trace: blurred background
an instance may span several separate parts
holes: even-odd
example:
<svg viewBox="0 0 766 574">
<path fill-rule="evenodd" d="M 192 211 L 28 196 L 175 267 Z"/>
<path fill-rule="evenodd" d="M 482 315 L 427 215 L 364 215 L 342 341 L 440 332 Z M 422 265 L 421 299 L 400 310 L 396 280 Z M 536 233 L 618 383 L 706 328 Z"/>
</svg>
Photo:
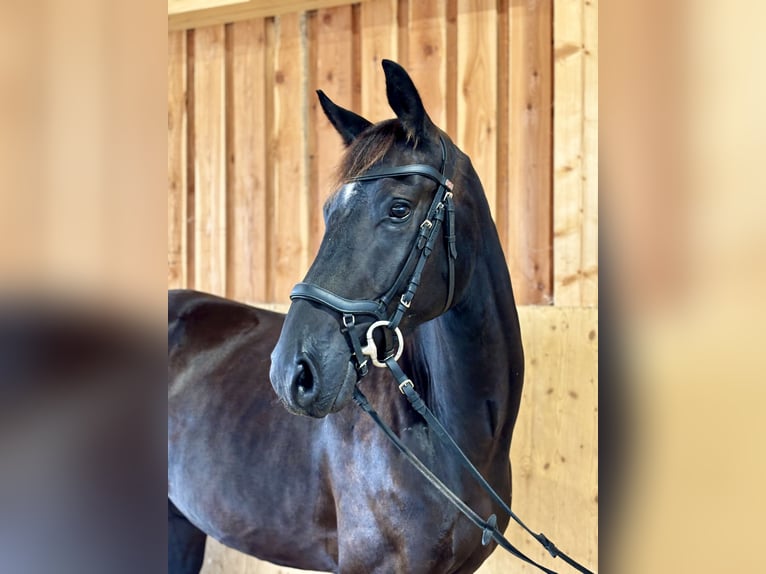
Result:
<svg viewBox="0 0 766 574">
<path fill-rule="evenodd" d="M 378 120 L 389 115 L 376 92 L 343 87 L 381 81 L 375 46 L 384 41 L 418 81 L 417 62 L 429 61 L 410 34 L 419 18 L 437 23 L 437 49 L 456 58 L 437 63 L 439 82 L 422 90 L 445 90 L 464 105 L 425 101 L 433 116 L 473 157 L 485 182 L 509 181 L 492 200 L 520 300 L 543 312 L 572 305 L 598 322 L 595 351 L 585 321 L 561 349 L 599 354 L 599 436 L 587 444 L 598 447 L 599 490 L 599 572 L 714 572 L 763 568 L 758 552 L 765 477 L 762 361 L 765 228 L 763 49 L 759 29 L 764 9 L 757 2 L 611 2 L 599 9 L 595 56 L 586 16 L 597 2 L 551 2 L 548 17 L 545 2 L 492 2 L 494 17 L 482 18 L 484 3 L 425 3 L 437 16 L 420 16 L 421 3 L 368 1 L 351 8 L 351 40 L 353 51 L 322 57 L 313 54 L 335 44 L 311 39 L 338 21 L 311 16 L 261 16 L 271 83 L 262 87 L 275 94 L 307 99 L 314 85 L 293 86 L 293 67 L 273 64 L 296 52 L 281 34 L 290 28 L 307 41 L 294 61 L 306 83 L 324 62 L 356 62 L 315 80 L 337 102 Z M 169 137 L 180 124 L 170 94 L 199 94 L 200 73 L 238 83 L 238 29 L 254 25 L 209 23 L 184 27 L 158 4 L 1 0 L 0 15 L 0 281 L 3 302 L 0 365 L 0 506 L 0 531 L 6 534 L 0 572 L 121 572 L 164 571 L 164 470 L 163 365 L 139 376 L 126 366 L 147 364 L 145 352 L 163 350 L 164 285 L 187 285 L 226 293 L 246 300 L 278 304 L 317 246 L 316 206 L 328 188 L 304 182 L 295 192 L 306 201 L 294 223 L 263 207 L 276 229 L 297 228 L 300 242 L 283 254 L 274 243 L 257 243 L 278 275 L 240 279 L 251 267 L 225 263 L 249 242 L 222 238 L 241 228 L 220 206 L 221 175 L 197 160 L 183 169 L 185 190 L 200 177 L 209 178 L 216 221 L 234 222 L 221 237 L 197 236 L 199 220 L 185 221 L 169 198 L 175 175 L 160 162 L 168 151 L 168 167 L 200 156 L 196 147 L 175 151 Z M 76 313 L 75 319 L 35 306 L 64 327 L 64 340 L 90 310 L 97 318 L 75 348 L 89 351 L 78 364 L 93 376 L 71 375 L 85 386 L 55 385 L 66 379 L 54 359 L 19 358 L 18 301 L 42 298 Z M 260 111 L 270 139 L 277 128 L 300 131 L 298 174 L 313 182 L 337 155 L 314 107 L 300 116 L 315 132 L 277 123 L 291 116 Z M 557 189 L 593 201 L 592 182 L 599 181 L 600 247 L 557 249 L 557 245 L 588 245 L 596 204 L 584 204 L 573 233 L 557 236 Z M 220 163 L 239 131 L 227 129 L 210 157 L 236 180 L 241 161 Z M 574 541 L 592 540 L 592 517 L 581 524 L 566 517 L 551 523 Z M 599 164 L 576 148 L 556 151 L 557 128 L 600 151 Z M 533 84 L 528 59 L 514 60 L 521 53 L 550 61 L 548 78 Z M 196 133 L 214 133 L 220 123 L 191 120 L 197 95 L 182 106 Z M 490 46 L 486 69 L 469 65 L 480 53 L 464 34 Z M 565 102 L 559 86 L 594 86 L 592 65 L 601 55 L 596 74 L 598 92 L 572 91 Z M 170 249 L 176 220 L 193 249 Z M 149 430 L 149 438 L 115 433 L 130 421 Z M 586 113 L 596 99 L 599 119 L 597 145 Z M 102 335 L 129 330 L 144 347 Z M 566 49 L 557 44 L 557 19 L 574 12 L 564 25 Z M 539 150 L 508 139 L 512 133 L 544 142 Z M 551 106 L 550 144 L 539 129 L 547 116 L 539 106 Z M 484 80 L 469 85 L 492 87 L 480 95 L 462 88 L 476 73 Z M 112 373 L 113 392 L 97 395 L 104 372 Z M 273 167 L 262 185 L 290 175 L 284 167 Z M 584 263 L 598 256 L 598 290 Z M 561 265 L 570 265 L 577 279 L 564 285 Z M 230 88 L 218 91 L 219 109 L 226 110 Z M 216 257 L 196 259 L 207 240 Z M 366 4 L 389 12 L 365 19 Z M 116 356 L 94 343 L 113 339 Z M 200 276 L 199 261 L 219 266 Z M 575 177 L 557 171 L 574 161 Z M 547 522 L 534 525 L 558 541 Z M 533 184 L 549 195 L 525 195 Z M 93 361 L 97 349 L 114 361 Z M 30 374 L 42 362 L 52 370 Z M 61 338 L 50 338 L 52 348 L 61 349 Z M 371 35 L 353 36 L 367 24 Z M 19 387 L 40 390 L 20 396 Z M 188 131 L 181 141 L 196 146 Z"/>
<path fill-rule="evenodd" d="M 110 297 L 126 302 L 147 298 L 134 307 L 148 310 L 147 305 L 162 303 L 162 233 L 164 229 L 164 164 L 165 147 L 164 66 L 161 55 L 165 42 L 165 20 L 156 8 L 81 0 L 73 2 L 3 0 L 0 22 L 0 126 L 0 228 L 4 234 L 0 247 L 0 273 L 3 290 L 65 290 L 99 297 L 108 291 Z"/>
<path fill-rule="evenodd" d="M 92 0 L 0 0 L 0 573 L 60 573 L 66 574 L 161 572 L 165 569 L 166 424 L 164 323 L 165 138 L 165 68 L 166 18 L 163 6 L 147 2 L 115 3 Z"/>
</svg>

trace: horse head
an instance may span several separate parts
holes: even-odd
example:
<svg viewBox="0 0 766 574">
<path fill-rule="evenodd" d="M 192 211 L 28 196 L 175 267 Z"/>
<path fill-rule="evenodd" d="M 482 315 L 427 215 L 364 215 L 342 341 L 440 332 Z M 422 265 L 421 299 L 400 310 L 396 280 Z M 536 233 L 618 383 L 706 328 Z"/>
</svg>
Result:
<svg viewBox="0 0 766 574">
<path fill-rule="evenodd" d="M 317 92 L 324 112 L 343 139 L 347 149 L 339 169 L 338 188 L 324 206 L 326 230 L 319 251 L 303 282 L 295 288 L 281 335 L 272 355 L 271 380 L 274 389 L 289 411 L 318 418 L 341 409 L 350 402 L 355 384 L 368 368 L 359 351 L 369 324 L 381 319 L 407 333 L 459 303 L 467 286 L 475 259 L 481 251 L 480 226 L 491 222 L 482 187 L 469 160 L 431 120 L 408 73 L 396 63 L 384 60 L 387 96 L 396 118 L 375 124 L 333 103 L 322 91 Z M 387 326 L 374 332 L 376 343 L 395 353 L 397 344 Z M 428 234 L 435 225 L 435 235 Z"/>
</svg>

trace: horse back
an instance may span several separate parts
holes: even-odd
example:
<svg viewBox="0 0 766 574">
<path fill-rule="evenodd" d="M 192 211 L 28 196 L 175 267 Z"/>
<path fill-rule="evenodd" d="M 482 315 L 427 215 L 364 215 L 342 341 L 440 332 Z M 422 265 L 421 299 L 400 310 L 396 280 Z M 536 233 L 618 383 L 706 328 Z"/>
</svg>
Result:
<svg viewBox="0 0 766 574">
<path fill-rule="evenodd" d="M 191 290 L 170 290 L 168 294 L 168 356 L 171 372 L 179 360 L 184 363 L 183 358 L 222 346 L 234 338 L 253 340 L 262 348 L 261 354 L 269 355 L 281 331 L 284 315 L 205 293 Z"/>
<path fill-rule="evenodd" d="M 271 326 L 276 322 L 281 325 L 282 315 L 209 294 L 191 290 L 169 290 L 168 295 L 168 354 L 192 343 L 202 348 L 211 346 L 222 342 L 229 336 L 247 329 L 258 329 L 264 321 Z"/>
</svg>

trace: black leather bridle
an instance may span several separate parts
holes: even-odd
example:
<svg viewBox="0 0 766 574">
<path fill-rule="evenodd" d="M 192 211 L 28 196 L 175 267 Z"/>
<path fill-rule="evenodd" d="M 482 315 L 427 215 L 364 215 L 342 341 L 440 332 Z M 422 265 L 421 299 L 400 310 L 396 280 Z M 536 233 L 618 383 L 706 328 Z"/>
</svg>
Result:
<svg viewBox="0 0 766 574">
<path fill-rule="evenodd" d="M 443 313 L 450 308 L 454 295 L 455 276 L 454 263 L 457 256 L 454 216 L 453 183 L 445 174 L 447 163 L 447 147 L 440 136 L 442 155 L 441 167 L 439 171 L 427 164 L 410 164 L 402 166 L 376 169 L 350 179 L 355 182 L 371 181 L 386 178 L 397 178 L 415 175 L 426 177 L 438 184 L 425 219 L 420 225 L 417 237 L 404 264 L 392 286 L 382 295 L 375 300 L 363 299 L 356 300 L 348 299 L 312 283 L 297 283 L 290 295 L 291 300 L 304 299 L 325 306 L 341 315 L 343 326 L 342 331 L 348 340 L 356 365 L 358 380 L 368 373 L 368 357 L 379 367 L 386 366 L 379 359 L 373 336 L 374 330 L 379 327 L 388 327 L 387 339 L 392 333 L 398 337 L 398 346 L 393 346 L 388 338 L 386 354 L 393 354 L 397 360 L 403 348 L 403 340 L 398 327 L 404 315 L 410 307 L 421 280 L 423 269 L 435 246 L 439 231 L 443 226 L 448 264 L 448 291 Z M 374 321 L 367 329 L 367 346 L 361 347 L 359 328 L 370 324 L 369 320 L 360 320 L 361 316 Z M 391 316 L 385 317 L 389 307 L 396 297 L 400 298 Z"/>
<path fill-rule="evenodd" d="M 368 373 L 368 357 L 375 366 L 389 368 L 400 390 L 434 433 L 499 506 L 546 549 L 554 558 L 559 557 L 584 574 L 593 573 L 561 551 L 544 534 L 533 532 L 511 509 L 489 484 L 462 451 L 415 390 L 412 380 L 402 371 L 397 362 L 403 350 L 404 343 L 399 324 L 410 306 L 420 283 L 423 270 L 443 226 L 448 264 L 448 291 L 443 313 L 449 309 L 453 301 L 455 281 L 454 262 L 457 256 L 454 214 L 453 183 L 445 174 L 447 164 L 447 148 L 441 136 L 442 161 L 440 171 L 426 164 L 409 164 L 404 166 L 376 169 L 349 180 L 359 182 L 416 175 L 427 177 L 438 184 L 432 202 L 405 263 L 390 289 L 377 299 L 348 299 L 312 283 L 297 283 L 290 295 L 291 300 L 304 299 L 326 307 L 341 315 L 343 326 L 341 330 L 346 337 L 356 364 L 357 382 Z M 466 517 L 482 531 L 482 544 L 487 545 L 492 539 L 510 553 L 535 566 L 547 574 L 557 574 L 525 555 L 509 542 L 497 528 L 497 517 L 493 514 L 485 521 L 426 467 L 379 416 L 359 388 L 355 385 L 353 399 L 375 422 L 394 445 L 435 488 Z M 385 328 L 386 343 L 385 356 L 381 361 L 373 336 L 375 328 Z M 367 345 L 361 347 L 359 330 L 367 325 Z M 385 317 L 389 307 L 398 295 L 399 301 L 389 318 Z M 396 334 L 397 344 L 393 345 L 391 334 Z"/>
</svg>

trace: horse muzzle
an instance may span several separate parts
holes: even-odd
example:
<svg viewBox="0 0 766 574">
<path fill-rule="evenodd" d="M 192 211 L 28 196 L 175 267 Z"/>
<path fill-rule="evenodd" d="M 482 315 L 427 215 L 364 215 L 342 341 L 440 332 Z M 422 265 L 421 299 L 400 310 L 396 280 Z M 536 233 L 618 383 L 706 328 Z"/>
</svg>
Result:
<svg viewBox="0 0 766 574">
<path fill-rule="evenodd" d="M 334 317 L 304 301 L 293 303 L 278 342 L 272 354 L 270 377 L 273 388 L 287 409 L 296 414 L 319 418 L 341 410 L 350 402 L 357 379 L 356 369 L 349 355 L 347 343 L 339 331 Z"/>
</svg>

